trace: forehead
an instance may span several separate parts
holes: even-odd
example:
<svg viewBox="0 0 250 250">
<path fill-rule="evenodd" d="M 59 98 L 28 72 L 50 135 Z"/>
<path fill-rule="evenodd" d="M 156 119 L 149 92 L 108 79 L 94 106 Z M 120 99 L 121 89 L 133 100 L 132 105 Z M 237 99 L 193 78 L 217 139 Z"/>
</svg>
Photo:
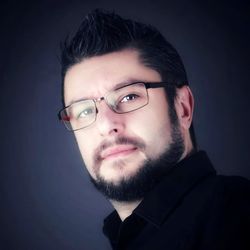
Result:
<svg viewBox="0 0 250 250">
<path fill-rule="evenodd" d="M 65 103 L 66 105 L 77 100 L 85 98 L 97 98 L 104 95 L 107 92 L 113 89 L 118 85 L 125 84 L 137 81 L 160 81 L 161 78 L 158 72 L 142 64 L 139 59 L 139 53 L 134 50 L 125 50 L 123 51 L 111 53 L 86 59 L 70 68 L 65 75 L 64 84 L 64 91 Z"/>
</svg>

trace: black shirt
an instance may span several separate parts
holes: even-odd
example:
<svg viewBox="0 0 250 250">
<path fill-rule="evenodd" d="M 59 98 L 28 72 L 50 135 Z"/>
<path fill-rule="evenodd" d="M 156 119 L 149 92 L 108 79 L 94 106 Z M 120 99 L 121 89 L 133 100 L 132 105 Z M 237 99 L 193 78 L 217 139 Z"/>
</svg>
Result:
<svg viewBox="0 0 250 250">
<path fill-rule="evenodd" d="M 219 250 L 230 249 L 241 250 L 243 249 L 250 250 L 250 182 L 242 177 L 228 177 L 217 175 L 205 152 L 201 151 L 179 162 L 159 184 L 151 191 L 146 196 L 133 213 L 122 222 L 119 217 L 116 211 L 110 214 L 104 221 L 104 233 L 110 240 L 113 249 L 144 250 L 156 250 L 160 249 L 173 250 L 189 249 L 196 250 Z"/>
</svg>

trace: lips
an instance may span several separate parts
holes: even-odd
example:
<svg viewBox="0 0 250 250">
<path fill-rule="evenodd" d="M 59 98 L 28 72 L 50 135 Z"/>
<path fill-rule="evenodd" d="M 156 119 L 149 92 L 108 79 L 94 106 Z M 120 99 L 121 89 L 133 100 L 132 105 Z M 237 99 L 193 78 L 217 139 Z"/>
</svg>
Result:
<svg viewBox="0 0 250 250">
<path fill-rule="evenodd" d="M 101 156 L 102 160 L 115 157 L 125 156 L 130 154 L 134 152 L 134 151 L 138 148 L 133 145 L 118 145 L 120 146 L 116 146 L 108 148 L 102 151 Z"/>
</svg>

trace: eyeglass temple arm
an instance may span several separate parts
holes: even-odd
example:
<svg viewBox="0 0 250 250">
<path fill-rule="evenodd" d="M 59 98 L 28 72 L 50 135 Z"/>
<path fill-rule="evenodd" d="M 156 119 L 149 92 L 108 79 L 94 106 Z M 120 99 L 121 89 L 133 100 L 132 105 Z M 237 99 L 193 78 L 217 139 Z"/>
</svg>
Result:
<svg viewBox="0 0 250 250">
<path fill-rule="evenodd" d="M 166 84 L 171 84 L 171 85 L 174 83 L 166 82 L 148 82 L 144 83 L 146 88 L 148 89 L 149 88 L 155 88 L 166 87 Z"/>
</svg>

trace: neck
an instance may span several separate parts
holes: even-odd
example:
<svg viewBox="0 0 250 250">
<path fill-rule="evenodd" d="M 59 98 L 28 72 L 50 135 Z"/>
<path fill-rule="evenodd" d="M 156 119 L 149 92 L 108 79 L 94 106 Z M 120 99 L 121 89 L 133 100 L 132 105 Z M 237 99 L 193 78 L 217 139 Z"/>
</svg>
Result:
<svg viewBox="0 0 250 250">
<path fill-rule="evenodd" d="M 134 209 L 140 204 L 141 200 L 132 202 L 120 202 L 113 200 L 111 200 L 111 202 L 113 206 L 117 212 L 121 220 L 124 221 L 127 217 L 131 215 Z"/>
</svg>

